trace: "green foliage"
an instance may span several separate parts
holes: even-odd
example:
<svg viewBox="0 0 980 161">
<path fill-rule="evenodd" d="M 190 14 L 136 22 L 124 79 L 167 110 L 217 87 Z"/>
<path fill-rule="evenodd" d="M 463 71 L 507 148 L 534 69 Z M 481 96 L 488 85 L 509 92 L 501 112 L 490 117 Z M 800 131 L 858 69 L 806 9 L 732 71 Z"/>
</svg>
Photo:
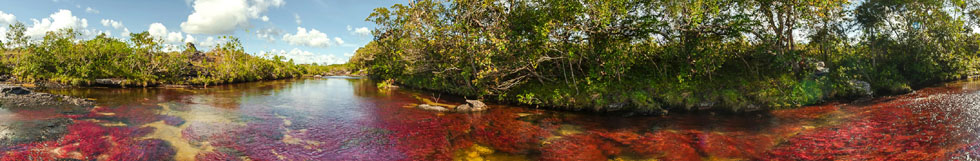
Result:
<svg viewBox="0 0 980 161">
<path fill-rule="evenodd" d="M 22 23 L 20 22 L 16 22 L 18 23 L 11 24 L 8 26 L 8 30 L 5 36 L 9 42 L 6 43 L 7 46 L 4 48 L 17 49 L 21 49 L 27 46 L 29 38 L 31 37 L 25 35 L 26 30 L 26 26 Z"/>
<path fill-rule="evenodd" d="M 694 109 L 704 106 L 726 107 L 734 111 L 793 107 L 821 102 L 827 99 L 860 96 L 863 92 L 849 82 L 868 81 L 878 93 L 902 92 L 906 89 L 978 74 L 978 34 L 969 30 L 977 26 L 978 2 L 950 0 L 912 1 L 858 1 L 836 0 L 801 1 L 745 0 L 696 0 L 674 1 L 640 0 L 566 1 L 528 0 L 518 1 L 469 0 L 422 0 L 375 10 L 367 20 L 376 23 L 375 41 L 358 50 L 352 62 L 354 68 L 366 70 L 375 79 L 395 81 L 403 85 L 477 97 L 491 96 L 501 100 L 533 105 L 552 106 L 578 110 L 617 110 L 624 105 L 631 111 L 660 112 L 670 108 Z"/>
<path fill-rule="evenodd" d="M 245 53 L 238 39 L 231 37 L 221 37 L 230 40 L 206 52 L 200 52 L 189 42 L 183 52 L 163 52 L 162 40 L 150 36 L 148 32 L 132 33 L 128 43 L 102 34 L 90 40 L 79 40 L 79 33 L 71 29 L 64 29 L 57 32 L 49 32 L 40 42 L 30 43 L 25 38 L 23 44 L 18 43 L 17 47 L 24 46 L 22 50 L 4 51 L 0 61 L 0 74 L 11 74 L 20 81 L 27 82 L 49 81 L 73 85 L 91 85 L 98 79 L 113 79 L 122 80 L 121 86 L 147 86 L 163 84 L 184 84 L 207 85 L 263 80 L 289 78 L 324 73 L 337 67 L 293 63 L 291 59 L 285 62 L 281 56 L 258 56 Z M 8 38 L 20 39 L 19 34 L 8 34 Z"/>
</svg>

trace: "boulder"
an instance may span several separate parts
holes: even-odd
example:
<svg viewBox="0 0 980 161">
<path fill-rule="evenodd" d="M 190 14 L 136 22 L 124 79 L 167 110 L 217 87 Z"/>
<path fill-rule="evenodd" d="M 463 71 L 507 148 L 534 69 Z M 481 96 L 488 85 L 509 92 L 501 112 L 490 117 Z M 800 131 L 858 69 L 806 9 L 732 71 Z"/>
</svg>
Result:
<svg viewBox="0 0 980 161">
<path fill-rule="evenodd" d="M 94 81 L 94 85 L 101 86 L 122 86 L 122 84 L 126 81 L 123 79 L 95 79 Z"/>
<path fill-rule="evenodd" d="M 462 104 L 454 108 L 454 111 L 457 112 L 469 112 L 473 110 L 473 108 L 468 104 Z"/>
<path fill-rule="evenodd" d="M 848 83 L 851 87 L 851 88 L 859 91 L 862 96 L 869 97 L 873 96 L 873 92 L 870 83 L 864 81 L 856 80 L 849 80 Z"/>
<path fill-rule="evenodd" d="M 0 85 L 0 93 L 2 93 L 5 95 L 9 94 L 16 95 L 24 95 L 29 94 L 32 92 L 31 91 L 25 88 L 18 86 L 12 86 L 4 85 Z"/>
<path fill-rule="evenodd" d="M 485 109 L 487 108 L 486 103 L 485 105 L 482 101 L 476 100 L 466 100 L 466 101 L 472 108 L 477 109 Z"/>
<path fill-rule="evenodd" d="M 488 106 L 481 101 L 477 100 L 466 100 L 467 103 L 465 104 L 460 105 L 455 108 L 454 109 L 455 112 L 473 112 L 484 111 L 488 109 Z"/>
</svg>

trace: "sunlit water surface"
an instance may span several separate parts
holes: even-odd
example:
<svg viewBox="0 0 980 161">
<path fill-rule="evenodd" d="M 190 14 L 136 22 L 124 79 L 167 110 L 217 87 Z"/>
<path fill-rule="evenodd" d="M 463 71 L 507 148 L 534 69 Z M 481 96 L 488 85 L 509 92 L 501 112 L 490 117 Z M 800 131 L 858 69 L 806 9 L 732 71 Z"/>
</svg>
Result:
<svg viewBox="0 0 980 161">
<path fill-rule="evenodd" d="M 96 108 L 82 112 L 72 112 L 61 109 L 34 109 L 0 108 L 0 160 L 45 160 L 68 159 L 91 160 L 648 160 L 706 160 L 725 159 L 748 160 L 885 160 L 898 159 L 923 160 L 976 159 L 980 150 L 977 139 L 980 132 L 980 83 L 965 82 L 924 89 L 908 95 L 881 98 L 863 103 L 835 103 L 762 113 L 737 115 L 689 114 L 631 117 L 552 111 L 492 104 L 490 111 L 468 114 L 444 113 L 418 110 L 412 107 L 426 99 L 447 104 L 461 104 L 463 99 L 443 95 L 407 90 L 381 91 L 371 80 L 342 78 L 269 81 L 209 87 L 204 89 L 72 89 L 47 92 L 95 99 L 98 104 Z"/>
</svg>

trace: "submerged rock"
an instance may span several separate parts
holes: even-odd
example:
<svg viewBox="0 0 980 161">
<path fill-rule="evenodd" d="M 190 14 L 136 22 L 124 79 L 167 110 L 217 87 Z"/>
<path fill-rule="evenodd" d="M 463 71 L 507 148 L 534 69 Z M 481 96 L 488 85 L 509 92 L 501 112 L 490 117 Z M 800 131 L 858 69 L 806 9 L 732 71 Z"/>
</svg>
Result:
<svg viewBox="0 0 980 161">
<path fill-rule="evenodd" d="M 482 101 L 476 100 L 467 100 L 465 101 L 475 109 L 487 109 L 487 107 Z"/>
<path fill-rule="evenodd" d="M 417 106 L 420 109 L 432 111 L 438 111 L 442 112 L 449 111 L 449 109 L 444 107 L 432 105 L 425 104 L 421 104 Z"/>
<path fill-rule="evenodd" d="M 67 118 L 55 118 L 53 119 L 48 119 L 24 121 L 6 122 L 7 125 L 0 124 L 0 131 L 4 131 L 9 133 L 0 135 L 0 148 L 34 142 L 38 142 L 56 140 L 61 136 L 68 132 L 67 127 L 74 122 Z"/>
<path fill-rule="evenodd" d="M 425 110 L 433 111 L 446 112 L 455 112 L 459 113 L 472 112 L 486 111 L 489 107 L 481 101 L 477 100 L 466 100 L 467 104 L 463 104 L 453 107 L 450 105 L 443 104 L 431 102 L 433 104 L 418 104 L 417 108 Z"/>
</svg>

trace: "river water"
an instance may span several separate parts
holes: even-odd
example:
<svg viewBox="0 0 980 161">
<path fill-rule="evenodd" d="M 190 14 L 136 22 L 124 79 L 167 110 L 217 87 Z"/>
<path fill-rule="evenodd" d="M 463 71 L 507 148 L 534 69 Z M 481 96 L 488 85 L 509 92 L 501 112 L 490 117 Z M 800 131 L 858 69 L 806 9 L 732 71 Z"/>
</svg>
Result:
<svg viewBox="0 0 980 161">
<path fill-rule="evenodd" d="M 95 99 L 96 108 L 81 112 L 59 109 L 34 109 L 0 108 L 0 160 L 46 160 L 67 159 L 90 160 L 461 160 L 896 160 L 975 160 L 980 152 L 980 82 L 960 82 L 919 90 L 912 94 L 880 98 L 860 103 L 835 103 L 753 114 L 726 115 L 705 113 L 630 117 L 544 110 L 492 104 L 489 111 L 466 114 L 432 112 L 411 108 L 425 100 L 447 104 L 461 104 L 461 98 L 410 90 L 380 90 L 368 79 L 337 78 L 281 80 L 227 85 L 198 89 L 118 89 L 90 88 L 47 91 L 53 93 Z"/>
</svg>

